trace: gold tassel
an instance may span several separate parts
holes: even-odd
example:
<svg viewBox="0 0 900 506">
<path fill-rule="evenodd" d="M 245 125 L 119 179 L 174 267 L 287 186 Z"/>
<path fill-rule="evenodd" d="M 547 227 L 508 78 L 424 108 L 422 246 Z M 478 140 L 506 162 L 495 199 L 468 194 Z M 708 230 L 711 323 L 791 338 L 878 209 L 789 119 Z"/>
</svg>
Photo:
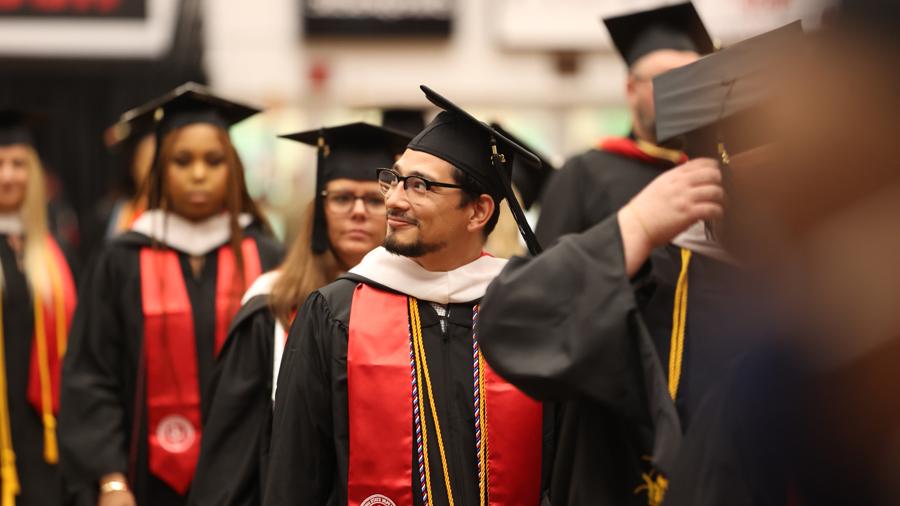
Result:
<svg viewBox="0 0 900 506">
<path fill-rule="evenodd" d="M 666 478 L 658 474 L 654 471 L 649 471 L 651 472 L 642 474 L 643 484 L 637 487 L 634 492 L 635 494 L 647 490 L 648 506 L 661 506 L 665 497 L 665 494 L 668 488 L 668 482 Z"/>
<path fill-rule="evenodd" d="M 0 463 L 0 475 L 3 481 L 2 486 L 2 506 L 15 506 L 15 498 L 20 492 L 20 487 L 15 462 L 16 459 L 14 451 L 10 448 L 4 448 L 2 451 L 2 463 Z"/>
<path fill-rule="evenodd" d="M 58 464 L 58 449 L 56 433 L 56 417 L 52 414 L 44 414 L 42 418 L 44 427 L 44 458 L 46 463 L 53 464 Z"/>
<path fill-rule="evenodd" d="M 5 336 L 3 330 L 2 307 L 2 293 L 0 293 L 0 479 L 2 479 L 2 487 L 0 487 L 0 506 L 15 506 L 15 498 L 21 491 L 15 464 L 16 458 L 12 444 L 10 420 L 7 392 L 7 376 L 5 352 Z"/>
</svg>

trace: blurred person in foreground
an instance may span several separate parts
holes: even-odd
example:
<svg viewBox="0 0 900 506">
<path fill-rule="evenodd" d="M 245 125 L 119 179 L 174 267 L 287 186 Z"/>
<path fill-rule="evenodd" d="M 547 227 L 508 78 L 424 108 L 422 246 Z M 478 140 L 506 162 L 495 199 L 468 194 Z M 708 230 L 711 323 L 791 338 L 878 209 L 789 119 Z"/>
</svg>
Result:
<svg viewBox="0 0 900 506">
<path fill-rule="evenodd" d="M 299 308 L 313 291 L 326 285 L 359 263 L 366 254 L 383 242 L 386 230 L 386 207 L 375 174 L 378 168 L 392 166 L 411 138 L 405 134 L 363 123 L 353 123 L 283 136 L 319 149 L 315 199 L 307 206 L 305 232 L 296 238 L 286 258 L 278 268 L 259 277 L 244 296 L 241 309 L 234 318 L 213 379 L 207 392 L 209 402 L 197 470 L 192 488 L 190 503 L 198 505 L 261 504 L 269 449 L 274 391 L 287 333 Z"/>
<path fill-rule="evenodd" d="M 625 92 L 632 119 L 631 130 L 627 136 L 604 139 L 595 147 L 570 159 L 551 179 L 546 189 L 536 231 L 539 242 L 547 248 L 565 234 L 580 233 L 614 214 L 645 186 L 663 172 L 688 160 L 682 151 L 658 147 L 655 136 L 655 116 L 652 79 L 657 75 L 696 61 L 700 56 L 713 52 L 714 44 L 693 4 L 687 2 L 608 18 L 604 22 L 615 47 L 628 68 Z"/>
<path fill-rule="evenodd" d="M 900 505 L 900 404 L 894 387 L 900 380 L 900 227 L 900 164 L 896 155 L 896 123 L 900 113 L 900 67 L 894 64 L 900 57 L 900 4 L 875 0 L 847 2 L 831 14 L 832 25 L 815 36 L 804 55 L 787 66 L 772 124 L 779 134 L 778 148 L 761 154 L 751 170 L 735 171 L 726 238 L 751 268 L 768 281 L 791 322 L 769 340 L 770 351 L 749 357 L 698 416 L 697 432 L 687 434 L 678 473 L 672 477 L 671 505 Z"/>
</svg>

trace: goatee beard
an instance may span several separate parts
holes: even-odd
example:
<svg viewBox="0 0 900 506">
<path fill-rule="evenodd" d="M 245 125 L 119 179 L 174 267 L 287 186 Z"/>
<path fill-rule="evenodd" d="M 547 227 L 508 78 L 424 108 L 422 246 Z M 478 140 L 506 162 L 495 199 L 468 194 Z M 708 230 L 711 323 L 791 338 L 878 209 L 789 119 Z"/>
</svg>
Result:
<svg viewBox="0 0 900 506">
<path fill-rule="evenodd" d="M 389 234 L 384 240 L 383 247 L 390 253 L 406 257 L 415 258 L 441 250 L 445 247 L 445 243 L 426 243 L 418 240 L 410 244 L 405 244 L 398 241 L 393 235 Z"/>
</svg>

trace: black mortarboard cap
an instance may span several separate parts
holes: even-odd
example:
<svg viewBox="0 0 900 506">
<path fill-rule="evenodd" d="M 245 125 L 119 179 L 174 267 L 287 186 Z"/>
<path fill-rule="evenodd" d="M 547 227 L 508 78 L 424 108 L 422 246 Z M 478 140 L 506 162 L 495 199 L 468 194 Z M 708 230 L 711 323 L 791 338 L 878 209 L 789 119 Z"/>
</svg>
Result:
<svg viewBox="0 0 900 506">
<path fill-rule="evenodd" d="M 538 157 L 540 165 L 536 166 L 529 163 L 522 163 L 520 158 L 513 158 L 512 175 L 512 183 L 521 196 L 524 209 L 529 210 L 535 203 L 539 202 L 545 186 L 555 168 L 546 158 L 504 128 L 498 123 L 494 122 L 490 125 L 502 135 L 527 149 Z"/>
<path fill-rule="evenodd" d="M 143 105 L 128 111 L 122 115 L 121 121 L 135 126 L 153 124 L 159 141 L 172 130 L 194 123 L 207 123 L 219 126 L 226 130 L 235 124 L 260 112 L 257 108 L 231 101 L 212 94 L 206 87 L 192 81 L 181 85 L 170 92 Z"/>
<path fill-rule="evenodd" d="M 300 142 L 315 147 L 320 147 L 324 152 L 322 176 L 317 182 L 317 186 L 322 186 L 329 181 L 340 178 L 376 181 L 375 169 L 392 167 L 397 156 L 404 151 L 412 136 L 394 129 L 381 127 L 363 122 L 356 122 L 342 125 L 283 135 L 279 137 Z"/>
<path fill-rule="evenodd" d="M 215 95 L 202 85 L 192 82 L 187 82 L 164 95 L 126 112 L 121 117 L 121 121 L 136 125 L 145 125 L 147 121 L 152 121 L 155 144 L 153 160 L 149 177 L 159 179 L 162 175 L 158 163 L 162 145 L 167 134 L 179 128 L 198 123 L 215 125 L 227 131 L 233 125 L 261 111 L 259 109 L 231 101 Z M 151 193 L 150 197 L 151 201 L 155 198 Z"/>
<path fill-rule="evenodd" d="M 715 44 L 691 1 L 603 19 L 614 45 L 629 67 L 642 57 L 656 50 L 668 49 L 686 51 L 693 51 L 703 55 L 711 53 L 715 50 Z"/>
<path fill-rule="evenodd" d="M 759 146 L 773 140 L 768 138 L 774 130 L 761 124 L 769 99 L 772 95 L 779 57 L 798 48 L 803 32 L 799 21 L 746 40 L 690 64 L 659 75 L 653 80 L 656 115 L 656 135 L 659 143 L 682 149 L 691 156 L 720 156 L 727 145 L 727 152 L 736 153 Z"/>
<path fill-rule="evenodd" d="M 328 249 L 327 224 L 325 220 L 323 192 L 328 181 L 341 178 L 376 181 L 376 169 L 392 167 L 396 159 L 405 149 L 412 136 L 392 129 L 380 127 L 362 122 L 357 122 L 333 127 L 323 128 L 285 135 L 280 137 L 317 147 L 318 153 L 316 173 L 316 187 L 312 249 L 316 253 L 322 253 Z"/>
<path fill-rule="evenodd" d="M 408 148 L 430 154 L 446 161 L 464 172 L 477 182 L 499 203 L 505 197 L 530 252 L 534 254 L 540 253 L 540 247 L 512 190 L 511 183 L 511 167 L 517 157 L 521 163 L 537 166 L 541 163 L 538 157 L 514 141 L 508 138 L 487 124 L 478 120 L 455 104 L 426 86 L 419 86 L 430 101 L 442 110 L 435 119 L 409 143 Z"/>
<path fill-rule="evenodd" d="M 42 117 L 39 114 L 14 108 L 8 108 L 4 109 L 0 109 L 0 146 L 7 146 L 15 144 L 22 144 L 34 146 L 34 139 L 33 130 Z"/>
<path fill-rule="evenodd" d="M 382 111 L 382 126 L 407 133 L 412 136 L 414 136 L 423 130 L 425 126 L 425 113 L 423 110 L 414 108 L 390 108 Z"/>
</svg>

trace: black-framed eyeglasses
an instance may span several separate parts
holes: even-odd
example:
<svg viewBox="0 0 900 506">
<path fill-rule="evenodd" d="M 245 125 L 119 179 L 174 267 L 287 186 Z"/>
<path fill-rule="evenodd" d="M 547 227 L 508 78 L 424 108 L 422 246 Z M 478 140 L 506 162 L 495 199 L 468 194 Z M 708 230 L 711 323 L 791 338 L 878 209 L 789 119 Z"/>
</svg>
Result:
<svg viewBox="0 0 900 506">
<path fill-rule="evenodd" d="M 386 208 L 383 194 L 373 192 L 362 195 L 357 195 L 351 192 L 344 191 L 330 192 L 324 190 L 320 193 L 325 199 L 325 204 L 328 209 L 335 213 L 342 214 L 351 212 L 357 200 L 362 200 L 366 211 L 373 215 L 385 214 Z"/>
<path fill-rule="evenodd" d="M 380 187 L 382 193 L 386 196 L 398 186 L 402 182 L 404 189 L 414 195 L 423 196 L 434 187 L 463 189 L 462 185 L 432 181 L 421 176 L 416 175 L 402 176 L 392 169 L 383 168 L 377 170 L 376 174 Z"/>
</svg>

